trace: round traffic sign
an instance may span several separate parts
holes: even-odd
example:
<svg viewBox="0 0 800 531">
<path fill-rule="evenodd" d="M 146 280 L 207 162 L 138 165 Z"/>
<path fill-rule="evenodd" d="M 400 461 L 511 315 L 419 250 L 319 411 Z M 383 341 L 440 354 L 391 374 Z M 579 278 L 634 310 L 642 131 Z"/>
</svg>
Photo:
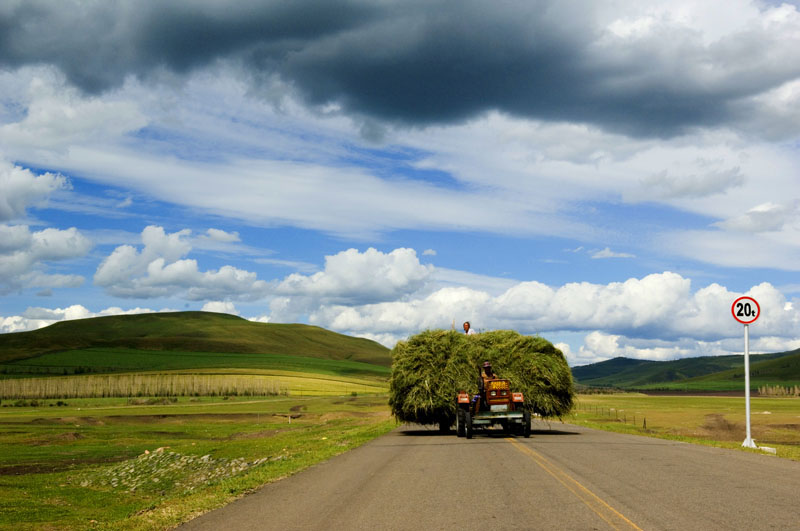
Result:
<svg viewBox="0 0 800 531">
<path fill-rule="evenodd" d="M 751 297 L 744 296 L 735 300 L 731 308 L 734 319 L 743 324 L 750 324 L 757 320 L 760 315 L 760 307 L 757 301 Z"/>
</svg>

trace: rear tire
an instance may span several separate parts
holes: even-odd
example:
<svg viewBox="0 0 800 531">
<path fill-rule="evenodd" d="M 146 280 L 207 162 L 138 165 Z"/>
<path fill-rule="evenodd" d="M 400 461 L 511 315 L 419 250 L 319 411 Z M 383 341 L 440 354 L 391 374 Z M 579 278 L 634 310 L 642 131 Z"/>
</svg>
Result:
<svg viewBox="0 0 800 531">
<path fill-rule="evenodd" d="M 457 415 L 456 423 L 457 435 L 459 437 L 463 437 L 466 435 L 465 424 L 465 411 L 459 408 Z"/>
<path fill-rule="evenodd" d="M 523 413 L 523 418 L 522 433 L 525 438 L 529 438 L 531 434 L 531 415 L 530 410 L 526 409 Z"/>
<path fill-rule="evenodd" d="M 465 430 L 465 437 L 470 440 L 473 436 L 472 416 L 470 412 L 465 412 L 464 418 Z"/>
</svg>

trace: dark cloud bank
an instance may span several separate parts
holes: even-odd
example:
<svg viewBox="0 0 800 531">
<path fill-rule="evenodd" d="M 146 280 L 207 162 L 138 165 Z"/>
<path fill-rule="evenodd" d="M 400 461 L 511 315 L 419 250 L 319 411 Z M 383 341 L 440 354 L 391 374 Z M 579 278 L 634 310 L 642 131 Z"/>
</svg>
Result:
<svg viewBox="0 0 800 531">
<path fill-rule="evenodd" d="M 586 122 L 630 134 L 669 136 L 696 126 L 716 125 L 732 119 L 748 98 L 800 76 L 800 44 L 755 29 L 705 45 L 699 36 L 685 29 L 664 27 L 633 46 L 613 37 L 598 22 L 593 2 L 484 2 L 458 1 L 388 2 L 332 0 L 252 1 L 223 2 L 150 0 L 91 2 L 30 0 L 0 6 L 0 65 L 13 68 L 29 64 L 51 64 L 59 68 L 71 83 L 92 94 L 120 85 L 129 74 L 145 80 L 162 71 L 184 74 L 221 60 L 238 62 L 257 80 L 277 74 L 311 104 L 337 103 L 350 113 L 389 122 L 413 126 L 464 121 L 491 109 L 532 118 Z"/>
</svg>

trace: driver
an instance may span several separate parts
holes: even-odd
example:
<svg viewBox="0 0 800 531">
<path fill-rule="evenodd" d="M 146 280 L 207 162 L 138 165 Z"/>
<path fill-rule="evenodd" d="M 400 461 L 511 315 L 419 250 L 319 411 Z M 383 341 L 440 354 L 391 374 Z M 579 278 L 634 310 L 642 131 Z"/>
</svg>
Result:
<svg viewBox="0 0 800 531">
<path fill-rule="evenodd" d="M 488 381 L 491 380 L 497 379 L 498 377 L 493 371 L 491 364 L 488 360 L 483 363 L 483 373 L 479 379 L 478 383 L 479 387 L 479 390 L 484 406 L 488 408 L 488 404 L 486 396 L 486 389 L 488 385 Z"/>
</svg>

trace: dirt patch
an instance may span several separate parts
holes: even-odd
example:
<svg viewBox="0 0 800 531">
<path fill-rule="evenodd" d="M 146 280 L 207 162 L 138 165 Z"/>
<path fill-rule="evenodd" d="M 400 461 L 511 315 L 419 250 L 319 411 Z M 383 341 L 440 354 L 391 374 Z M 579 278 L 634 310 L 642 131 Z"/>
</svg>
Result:
<svg viewBox="0 0 800 531">
<path fill-rule="evenodd" d="M 85 438 L 82 434 L 75 432 L 67 432 L 58 434 L 52 437 L 33 439 L 25 443 L 31 446 L 44 446 L 72 442 Z"/>
<path fill-rule="evenodd" d="M 170 423 L 181 424 L 188 421 L 193 422 L 215 421 L 218 422 L 232 422 L 262 420 L 272 415 L 267 415 L 255 413 L 221 414 L 205 414 L 174 414 L 152 415 L 116 415 L 107 417 L 108 420 L 123 424 L 147 424 Z"/>
<path fill-rule="evenodd" d="M 737 440 L 744 437 L 744 427 L 740 424 L 728 421 L 723 415 L 716 413 L 705 415 L 705 421 L 700 430 L 702 431 L 701 435 L 704 435 L 716 440 Z"/>
<path fill-rule="evenodd" d="M 796 431 L 800 432 L 800 424 L 770 424 L 765 427 L 772 429 L 776 429 Z"/>
<path fill-rule="evenodd" d="M 104 458 L 78 459 L 72 459 L 65 461 L 50 463 L 25 464 L 0 466 L 0 476 L 11 476 L 32 474 L 53 473 L 72 469 L 81 465 L 85 465 L 107 463 L 114 463 L 126 460 L 129 457 L 123 456 Z"/>
<path fill-rule="evenodd" d="M 144 431 L 140 434 L 155 437 L 165 438 L 184 439 L 191 439 L 196 437 L 186 432 L 179 432 L 154 430 L 152 431 Z"/>
<path fill-rule="evenodd" d="M 94 426 L 102 426 L 106 424 L 102 421 L 93 417 L 56 417 L 52 418 L 36 418 L 30 421 L 30 424 L 41 425 L 57 425 L 70 424 Z"/>
</svg>

